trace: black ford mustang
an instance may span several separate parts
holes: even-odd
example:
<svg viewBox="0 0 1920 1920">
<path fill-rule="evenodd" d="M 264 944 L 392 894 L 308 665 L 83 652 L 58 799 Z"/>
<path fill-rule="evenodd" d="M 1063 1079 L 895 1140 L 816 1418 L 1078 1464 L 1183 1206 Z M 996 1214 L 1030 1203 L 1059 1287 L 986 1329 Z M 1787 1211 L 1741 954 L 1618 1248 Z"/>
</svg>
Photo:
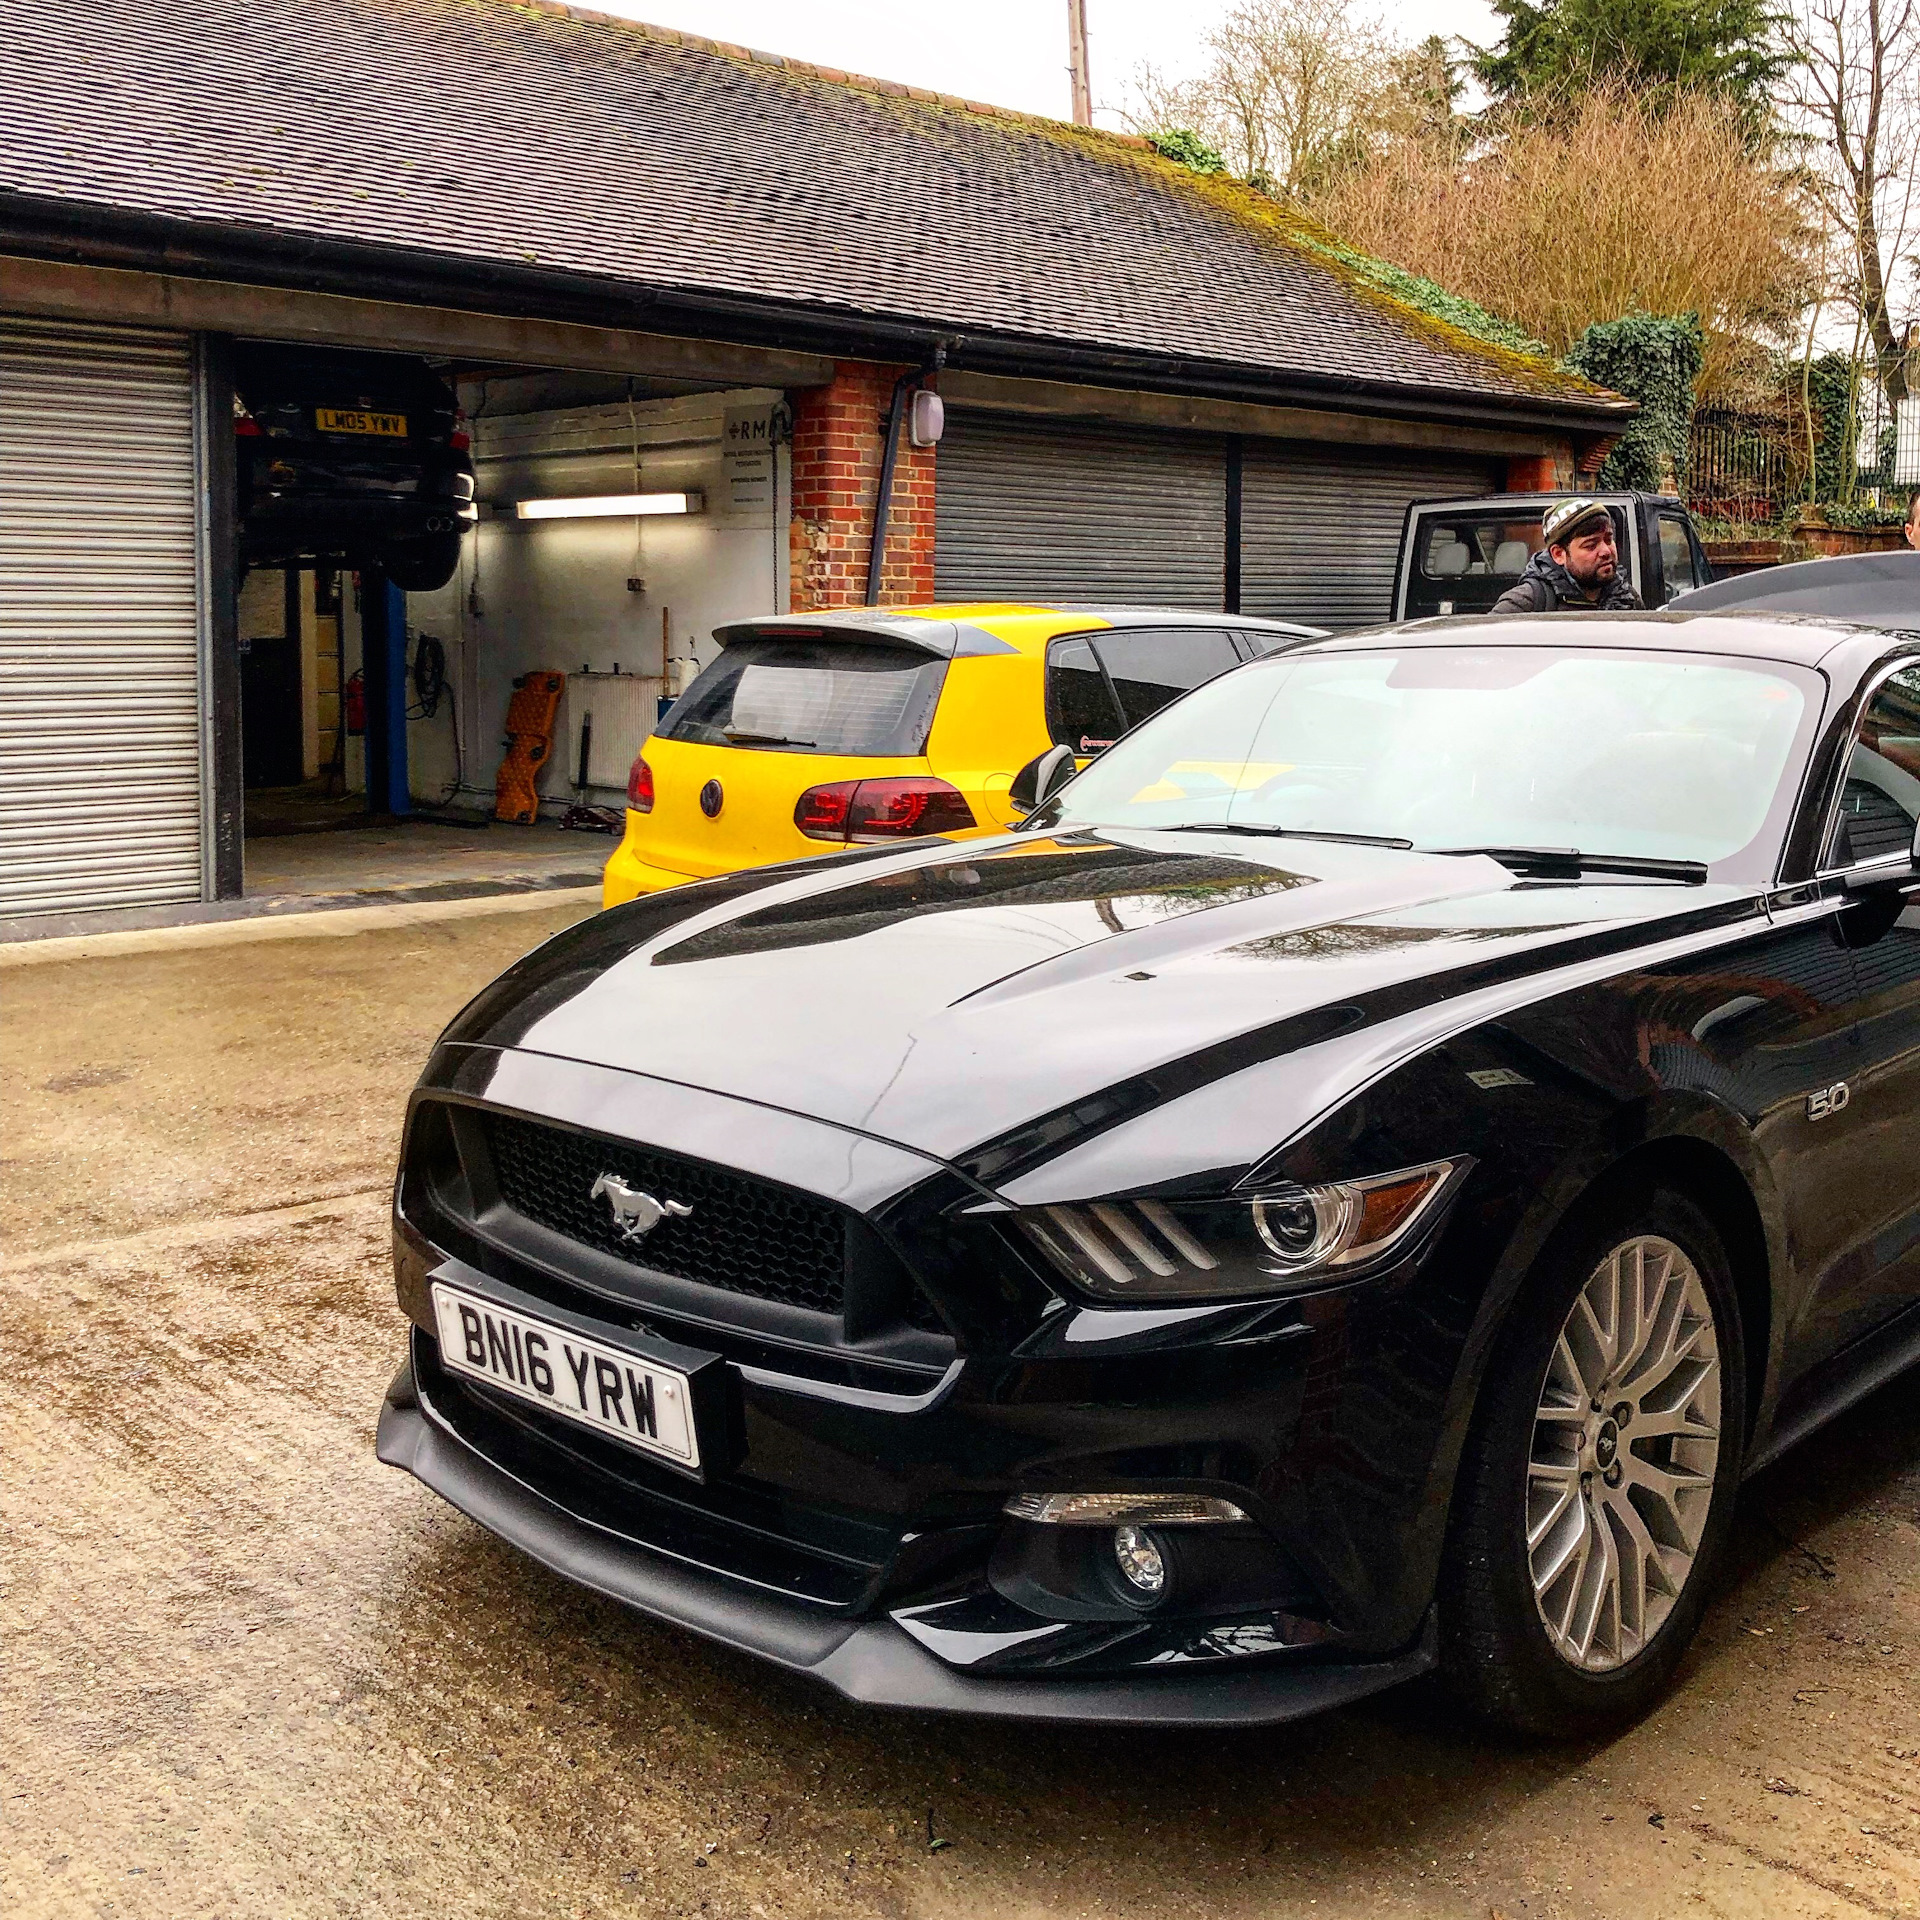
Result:
<svg viewBox="0 0 1920 1920">
<path fill-rule="evenodd" d="M 396 1200 L 397 1283 L 413 1346 L 380 1419 L 379 1454 L 564 1575 L 872 1702 L 1041 1717 L 1170 1722 L 1278 1722 L 1434 1667 L 1481 1713 L 1523 1729 L 1591 1731 L 1642 1709 L 1670 1676 L 1702 1614 L 1740 1479 L 1920 1353 L 1920 639 L 1801 620 L 1671 614 L 1445 621 L 1324 641 L 1241 667 L 1158 714 L 998 839 L 875 848 L 655 894 L 562 935 L 507 972 L 447 1029 L 413 1098 Z"/>
</svg>

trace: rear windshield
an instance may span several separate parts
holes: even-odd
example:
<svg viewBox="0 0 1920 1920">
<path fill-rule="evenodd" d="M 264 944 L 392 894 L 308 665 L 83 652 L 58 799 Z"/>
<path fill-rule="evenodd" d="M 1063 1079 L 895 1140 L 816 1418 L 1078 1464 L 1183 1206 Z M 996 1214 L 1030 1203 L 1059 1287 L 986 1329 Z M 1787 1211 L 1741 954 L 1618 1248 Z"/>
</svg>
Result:
<svg viewBox="0 0 1920 1920">
<path fill-rule="evenodd" d="M 732 644 L 695 681 L 657 728 L 658 737 L 708 745 L 835 755 L 914 757 L 924 754 L 947 663 L 912 648 L 842 641 L 745 638 Z"/>
</svg>

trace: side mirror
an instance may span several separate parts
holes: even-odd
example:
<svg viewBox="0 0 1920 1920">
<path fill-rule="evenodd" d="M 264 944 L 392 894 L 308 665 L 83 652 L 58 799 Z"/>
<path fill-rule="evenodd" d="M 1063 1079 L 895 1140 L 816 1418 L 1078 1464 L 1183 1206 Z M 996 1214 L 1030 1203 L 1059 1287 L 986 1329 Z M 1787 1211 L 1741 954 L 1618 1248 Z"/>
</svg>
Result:
<svg viewBox="0 0 1920 1920">
<path fill-rule="evenodd" d="M 1070 746 L 1058 745 L 1033 759 L 1014 776 L 1009 789 L 1009 800 L 1022 813 L 1031 813 L 1051 799 L 1078 771 L 1076 757 Z"/>
</svg>

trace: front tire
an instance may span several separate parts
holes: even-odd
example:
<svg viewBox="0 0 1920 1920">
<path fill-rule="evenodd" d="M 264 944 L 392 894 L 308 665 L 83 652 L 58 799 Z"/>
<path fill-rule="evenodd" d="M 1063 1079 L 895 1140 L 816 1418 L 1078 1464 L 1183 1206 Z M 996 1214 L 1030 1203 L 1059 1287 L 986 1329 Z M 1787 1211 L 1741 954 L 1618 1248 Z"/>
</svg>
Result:
<svg viewBox="0 0 1920 1920">
<path fill-rule="evenodd" d="M 1554 1243 L 1538 1265 L 1492 1368 L 1462 1461 L 1440 1586 L 1441 1671 L 1457 1695 L 1478 1715 L 1518 1732 L 1571 1738 L 1605 1731 L 1638 1718 L 1660 1697 L 1698 1627 L 1726 1539 L 1741 1469 L 1746 1370 L 1738 1298 L 1724 1246 L 1708 1215 L 1682 1193 L 1644 1188 L 1600 1201 Z"/>
</svg>

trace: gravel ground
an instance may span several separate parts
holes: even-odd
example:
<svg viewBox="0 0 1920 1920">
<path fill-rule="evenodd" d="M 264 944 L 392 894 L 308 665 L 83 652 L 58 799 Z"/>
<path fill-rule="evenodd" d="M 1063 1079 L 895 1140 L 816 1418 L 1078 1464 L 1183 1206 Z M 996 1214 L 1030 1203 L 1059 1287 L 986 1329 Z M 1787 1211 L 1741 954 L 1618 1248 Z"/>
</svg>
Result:
<svg viewBox="0 0 1920 1920">
<path fill-rule="evenodd" d="M 1419 1687 L 1272 1735 L 1104 1735 L 872 1714 L 568 1588 L 372 1458 L 372 1423 L 403 1343 L 385 1268 L 384 1196 L 404 1093 L 434 1032 L 464 996 L 578 907 L 310 940 L 97 958 L 7 971 L 0 1021 L 0 1912 L 10 1916 L 795 1916 L 1442 1916 L 1887 1915 L 1920 1913 L 1920 1591 L 1920 1385 L 1904 1379 L 1748 1488 L 1735 1566 L 1675 1696 L 1645 1724 L 1605 1747 L 1550 1750 L 1489 1746 Z"/>
</svg>

